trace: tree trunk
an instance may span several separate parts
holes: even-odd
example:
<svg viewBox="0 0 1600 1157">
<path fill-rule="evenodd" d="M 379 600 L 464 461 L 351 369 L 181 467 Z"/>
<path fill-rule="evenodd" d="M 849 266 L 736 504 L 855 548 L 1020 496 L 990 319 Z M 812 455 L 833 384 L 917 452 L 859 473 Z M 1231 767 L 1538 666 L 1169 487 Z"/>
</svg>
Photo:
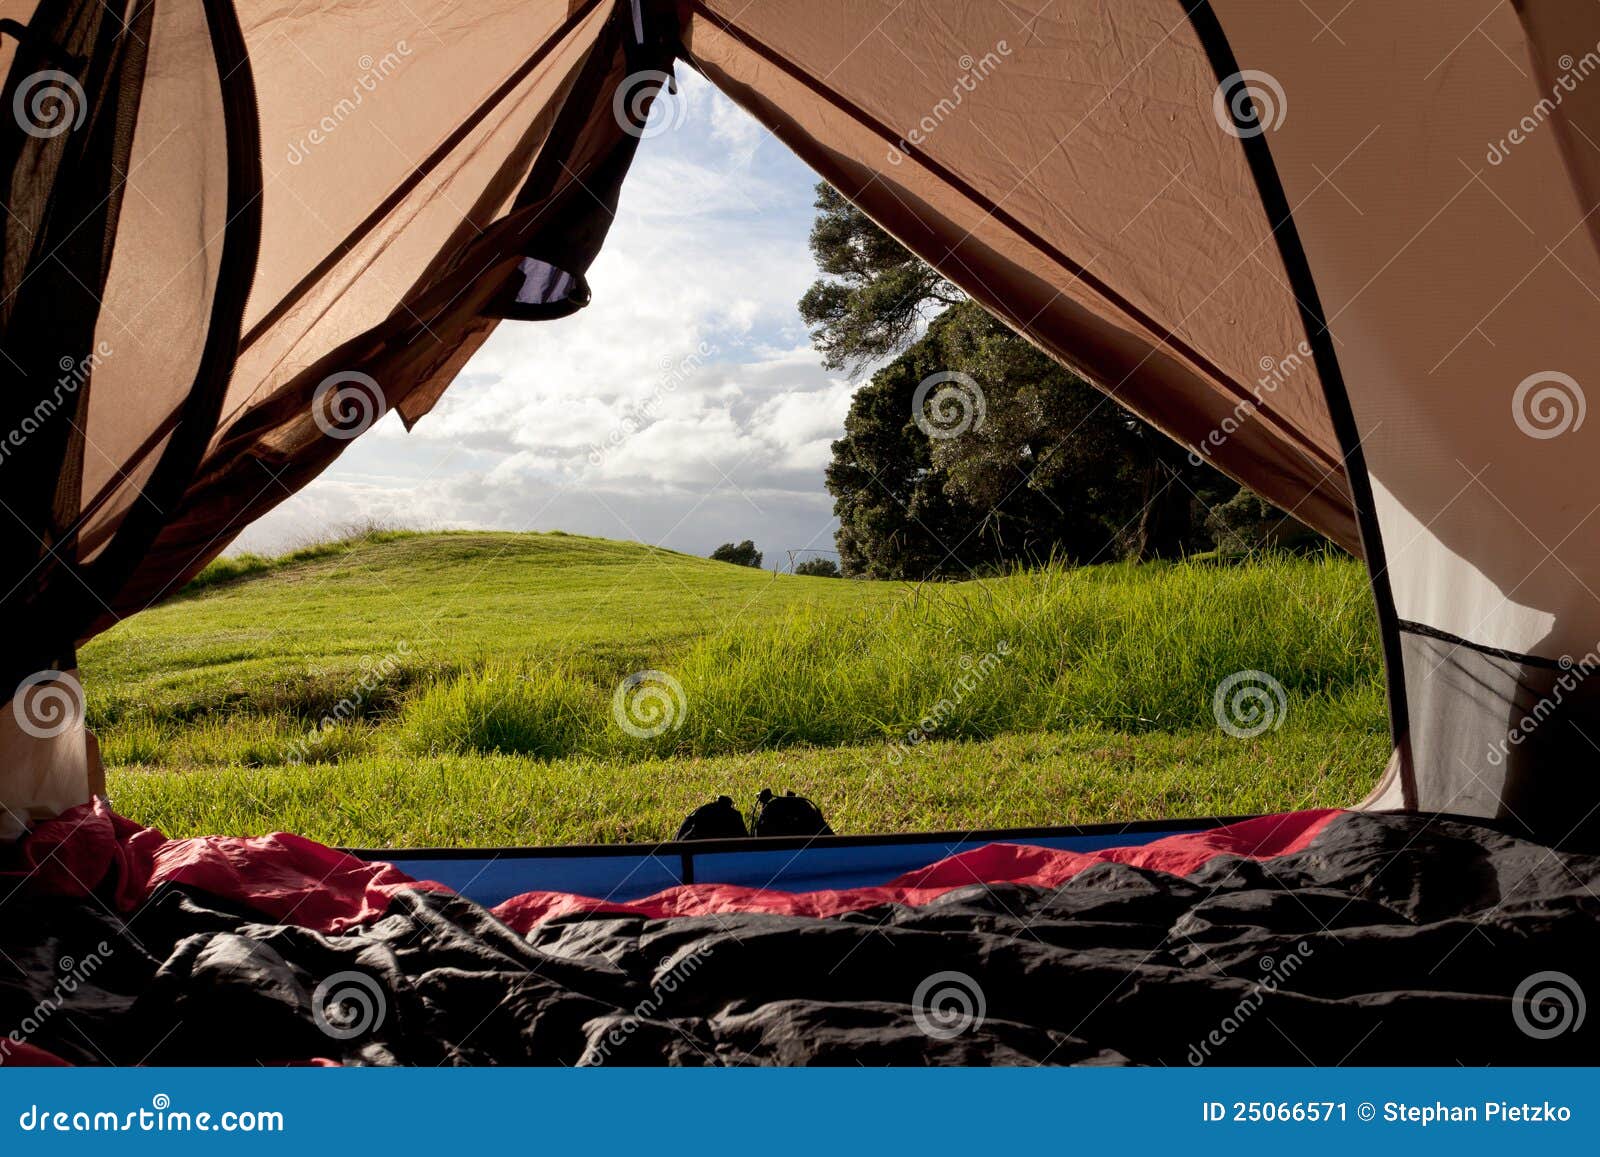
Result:
<svg viewBox="0 0 1600 1157">
<path fill-rule="evenodd" d="M 1134 557 L 1140 561 L 1181 558 L 1192 531 L 1192 495 L 1181 479 L 1182 460 L 1163 447 L 1152 455 L 1145 469 L 1141 511 L 1133 543 Z"/>
</svg>

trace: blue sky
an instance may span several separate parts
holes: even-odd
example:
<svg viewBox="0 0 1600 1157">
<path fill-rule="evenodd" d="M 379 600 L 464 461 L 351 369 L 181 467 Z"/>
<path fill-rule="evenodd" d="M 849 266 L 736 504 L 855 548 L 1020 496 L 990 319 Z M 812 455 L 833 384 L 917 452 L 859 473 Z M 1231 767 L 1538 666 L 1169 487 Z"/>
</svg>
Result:
<svg viewBox="0 0 1600 1157">
<path fill-rule="evenodd" d="M 816 176 L 760 126 L 695 74 L 680 67 L 680 94 L 658 111 L 630 174 L 606 248 L 590 271 L 593 304 L 567 320 L 502 324 L 435 409 L 408 435 L 393 413 L 356 442 L 323 476 L 245 531 L 233 549 L 276 551 L 368 519 L 428 528 L 552 529 L 647 542 L 702 555 L 721 542 L 753 537 L 773 565 L 790 549 L 831 549 L 836 522 L 822 480 L 831 441 L 841 433 L 852 387 L 820 366 L 795 305 L 816 274 L 806 245 Z"/>
</svg>

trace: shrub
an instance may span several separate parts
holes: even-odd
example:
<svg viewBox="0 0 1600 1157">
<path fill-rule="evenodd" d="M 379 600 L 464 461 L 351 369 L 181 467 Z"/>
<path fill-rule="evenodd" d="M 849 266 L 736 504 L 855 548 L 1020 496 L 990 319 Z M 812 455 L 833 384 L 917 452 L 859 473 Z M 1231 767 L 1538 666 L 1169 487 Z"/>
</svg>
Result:
<svg viewBox="0 0 1600 1157">
<path fill-rule="evenodd" d="M 841 576 L 839 565 L 831 558 L 819 556 L 802 562 L 794 567 L 793 574 L 805 576 L 837 578 Z"/>
<path fill-rule="evenodd" d="M 763 556 L 751 539 L 746 539 L 739 543 L 725 543 L 717 547 L 710 555 L 711 559 L 747 567 L 757 568 L 761 566 Z"/>
<path fill-rule="evenodd" d="M 1219 554 L 1240 555 L 1262 550 L 1284 550 L 1303 553 L 1331 545 L 1323 536 L 1272 505 L 1249 489 L 1241 489 L 1234 497 L 1212 509 L 1206 518 L 1206 526 L 1215 541 Z"/>
<path fill-rule="evenodd" d="M 408 746 L 423 753 L 502 753 L 554 758 L 578 751 L 605 706 L 596 688 L 561 671 L 522 671 L 496 664 L 435 685 L 408 702 L 401 716 Z"/>
</svg>

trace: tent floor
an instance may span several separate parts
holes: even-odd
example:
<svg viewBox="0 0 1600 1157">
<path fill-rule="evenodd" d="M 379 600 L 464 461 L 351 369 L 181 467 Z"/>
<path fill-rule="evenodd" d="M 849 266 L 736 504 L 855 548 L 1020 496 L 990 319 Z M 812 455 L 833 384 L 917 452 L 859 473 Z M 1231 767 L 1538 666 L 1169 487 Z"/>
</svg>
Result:
<svg viewBox="0 0 1600 1157">
<path fill-rule="evenodd" d="M 1080 852 L 1146 844 L 1170 835 L 1207 830 L 1248 817 L 1234 817 L 871 836 L 792 837 L 665 842 L 652 845 L 597 845 L 456 849 L 349 849 L 362 860 L 389 862 L 413 878 L 436 881 L 488 908 L 529 890 L 563 892 L 618 901 L 635 900 L 681 884 L 714 883 L 793 892 L 878 886 L 939 860 L 993 843 L 1011 843 Z"/>
</svg>

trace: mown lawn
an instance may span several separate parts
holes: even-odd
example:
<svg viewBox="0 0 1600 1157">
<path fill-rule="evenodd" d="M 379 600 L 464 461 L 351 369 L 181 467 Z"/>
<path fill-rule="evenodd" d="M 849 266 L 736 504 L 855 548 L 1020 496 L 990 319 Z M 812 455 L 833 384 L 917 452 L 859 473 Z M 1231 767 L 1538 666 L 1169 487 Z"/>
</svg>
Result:
<svg viewBox="0 0 1600 1157">
<path fill-rule="evenodd" d="M 1347 559 L 1266 558 L 1243 563 L 1054 568 L 959 583 L 912 585 L 778 576 L 631 544 L 569 536 L 466 533 L 382 534 L 219 570 L 178 600 L 127 622 L 82 650 L 80 665 L 118 808 L 177 835 L 286 829 L 342 845 L 495 844 L 662 839 L 692 806 L 723 791 L 746 803 L 760 787 L 792 788 L 820 802 L 840 832 L 886 831 L 1229 814 L 1351 802 L 1370 788 L 1387 752 L 1376 637 L 1361 566 Z M 1236 672 L 1264 672 L 1237 679 L 1219 727 L 1215 689 Z"/>
</svg>

